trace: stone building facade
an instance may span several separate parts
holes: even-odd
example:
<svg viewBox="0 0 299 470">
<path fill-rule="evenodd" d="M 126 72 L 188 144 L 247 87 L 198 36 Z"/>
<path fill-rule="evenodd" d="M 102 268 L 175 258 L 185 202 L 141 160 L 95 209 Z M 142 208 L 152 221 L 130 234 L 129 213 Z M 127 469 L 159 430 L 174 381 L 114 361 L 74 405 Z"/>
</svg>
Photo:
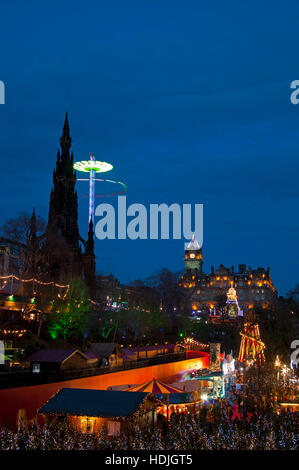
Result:
<svg viewBox="0 0 299 470">
<path fill-rule="evenodd" d="M 193 236 L 185 251 L 185 273 L 180 277 L 179 285 L 182 289 L 185 304 L 184 307 L 194 311 L 203 309 L 216 313 L 217 309 L 225 307 L 228 289 L 232 286 L 236 289 L 239 304 L 241 309 L 245 312 L 249 309 L 255 308 L 258 306 L 262 308 L 269 308 L 277 300 L 277 293 L 270 274 L 270 268 L 259 267 L 255 269 L 248 267 L 244 264 L 240 264 L 236 270 L 233 265 L 229 268 L 222 264 L 216 269 L 212 266 L 210 272 L 204 273 L 202 269 L 203 261 L 202 250 L 194 236 Z"/>
</svg>

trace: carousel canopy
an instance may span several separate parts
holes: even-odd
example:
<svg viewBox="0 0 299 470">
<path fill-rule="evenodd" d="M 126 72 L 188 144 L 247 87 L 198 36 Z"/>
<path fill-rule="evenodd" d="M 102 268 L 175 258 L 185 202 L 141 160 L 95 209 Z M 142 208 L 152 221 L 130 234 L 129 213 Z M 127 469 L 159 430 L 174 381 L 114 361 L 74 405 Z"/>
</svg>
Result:
<svg viewBox="0 0 299 470">
<path fill-rule="evenodd" d="M 158 394 L 183 393 L 181 392 L 183 391 L 178 388 L 162 383 L 155 379 L 153 379 L 143 384 L 139 384 L 129 388 L 124 391 L 140 392 L 144 392 Z"/>
</svg>

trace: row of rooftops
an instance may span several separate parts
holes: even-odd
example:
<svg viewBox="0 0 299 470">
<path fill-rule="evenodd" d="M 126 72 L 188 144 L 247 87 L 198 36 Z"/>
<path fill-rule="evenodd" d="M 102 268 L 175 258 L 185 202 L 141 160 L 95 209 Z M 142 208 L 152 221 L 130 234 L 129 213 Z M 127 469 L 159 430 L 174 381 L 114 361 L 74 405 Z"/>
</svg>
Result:
<svg viewBox="0 0 299 470">
<path fill-rule="evenodd" d="M 201 276 L 205 276 L 228 275 L 232 275 L 242 277 L 247 275 L 248 276 L 252 275 L 255 276 L 263 276 L 263 274 L 269 276 L 270 274 L 270 267 L 265 268 L 261 267 L 254 269 L 250 266 L 247 269 L 246 264 L 239 264 L 238 267 L 238 271 L 235 271 L 234 265 L 229 268 L 226 267 L 222 264 L 220 264 L 218 269 L 215 270 L 214 266 L 211 266 L 211 270 L 210 273 L 200 273 Z"/>
<path fill-rule="evenodd" d="M 153 410 L 159 405 L 165 405 L 165 397 L 163 400 L 163 394 L 135 391 L 111 390 L 76 389 L 74 388 L 62 388 L 39 409 L 37 413 L 46 415 L 50 414 L 91 417 L 112 418 L 133 418 L 147 400 L 150 405 L 146 410 Z M 168 393 L 167 404 L 192 403 L 194 400 L 192 390 L 190 393 L 180 390 L 176 393 Z M 167 384 L 158 383 L 162 385 L 167 387 Z"/>
<path fill-rule="evenodd" d="M 41 349 L 36 351 L 27 357 L 23 362 L 38 363 L 62 363 L 68 359 L 72 356 L 77 353 L 81 355 L 85 359 L 96 359 L 97 357 L 96 355 L 90 352 L 84 353 L 78 350 L 74 349 L 56 349 Z"/>
<path fill-rule="evenodd" d="M 246 271 L 246 265 L 239 265 L 239 272 L 235 272 L 233 266 L 230 268 L 226 268 L 221 264 L 218 269 L 214 270 L 213 265 L 211 268 L 211 273 L 206 273 L 200 272 L 195 269 L 187 269 L 185 275 L 182 275 L 181 278 L 188 278 L 192 276 L 193 279 L 197 278 L 197 279 L 209 282 L 210 280 L 215 281 L 239 281 L 243 280 L 247 281 L 254 280 L 264 280 L 271 281 L 270 270 L 269 266 L 266 271 L 264 268 L 260 267 L 253 269 L 250 267 Z"/>
<path fill-rule="evenodd" d="M 143 351 L 148 351 L 163 350 L 166 352 L 172 352 L 176 346 L 172 344 L 124 348 L 123 349 L 116 343 L 92 343 L 86 353 L 75 349 L 41 349 L 36 351 L 26 358 L 24 362 L 37 363 L 62 363 L 78 352 L 84 359 L 98 359 L 109 358 L 113 353 L 125 359 L 129 359 L 135 353 Z"/>
</svg>

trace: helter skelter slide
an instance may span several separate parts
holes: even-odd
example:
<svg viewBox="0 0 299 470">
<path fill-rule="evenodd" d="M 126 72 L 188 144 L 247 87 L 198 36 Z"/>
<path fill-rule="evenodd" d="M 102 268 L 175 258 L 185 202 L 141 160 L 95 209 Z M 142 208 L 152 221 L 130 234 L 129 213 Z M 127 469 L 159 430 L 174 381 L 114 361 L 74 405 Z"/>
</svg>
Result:
<svg viewBox="0 0 299 470">
<path fill-rule="evenodd" d="M 239 355 L 239 361 L 245 363 L 249 362 L 258 363 L 264 363 L 265 359 L 264 348 L 265 350 L 265 344 L 261 340 L 259 326 L 255 317 L 253 314 L 248 314 L 245 319 L 243 330 L 240 334 L 242 338 L 241 341 Z"/>
</svg>

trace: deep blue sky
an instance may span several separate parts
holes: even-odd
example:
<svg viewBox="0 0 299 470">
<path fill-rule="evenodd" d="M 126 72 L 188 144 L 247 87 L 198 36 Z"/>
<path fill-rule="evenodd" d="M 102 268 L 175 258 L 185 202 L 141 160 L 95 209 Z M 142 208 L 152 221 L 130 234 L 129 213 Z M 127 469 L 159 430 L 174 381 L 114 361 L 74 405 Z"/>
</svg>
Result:
<svg viewBox="0 0 299 470">
<path fill-rule="evenodd" d="M 65 110 L 69 112 L 75 159 L 85 159 L 92 150 L 101 159 L 112 162 L 116 167 L 111 175 L 128 182 L 128 202 L 204 203 L 204 269 L 222 263 L 229 266 L 244 263 L 253 267 L 270 265 L 274 281 L 281 295 L 299 282 L 298 267 L 298 206 L 299 106 L 290 104 L 290 82 L 299 78 L 298 36 L 299 1 L 212 1 L 108 1 L 52 2 L 12 1 L 1 4 L 0 53 L 0 79 L 6 84 L 6 104 L 0 107 L 0 138 L 1 178 L 0 223 L 21 212 L 31 212 L 34 205 L 40 215 L 47 217 L 52 176 Z M 97 267 L 102 273 L 112 272 L 124 282 L 143 277 L 164 266 L 176 271 L 183 267 L 183 241 L 116 241 L 96 241 Z M 87 200 L 79 198 L 81 236 L 86 236 Z M 81 186 L 79 194 L 87 193 Z"/>
</svg>

